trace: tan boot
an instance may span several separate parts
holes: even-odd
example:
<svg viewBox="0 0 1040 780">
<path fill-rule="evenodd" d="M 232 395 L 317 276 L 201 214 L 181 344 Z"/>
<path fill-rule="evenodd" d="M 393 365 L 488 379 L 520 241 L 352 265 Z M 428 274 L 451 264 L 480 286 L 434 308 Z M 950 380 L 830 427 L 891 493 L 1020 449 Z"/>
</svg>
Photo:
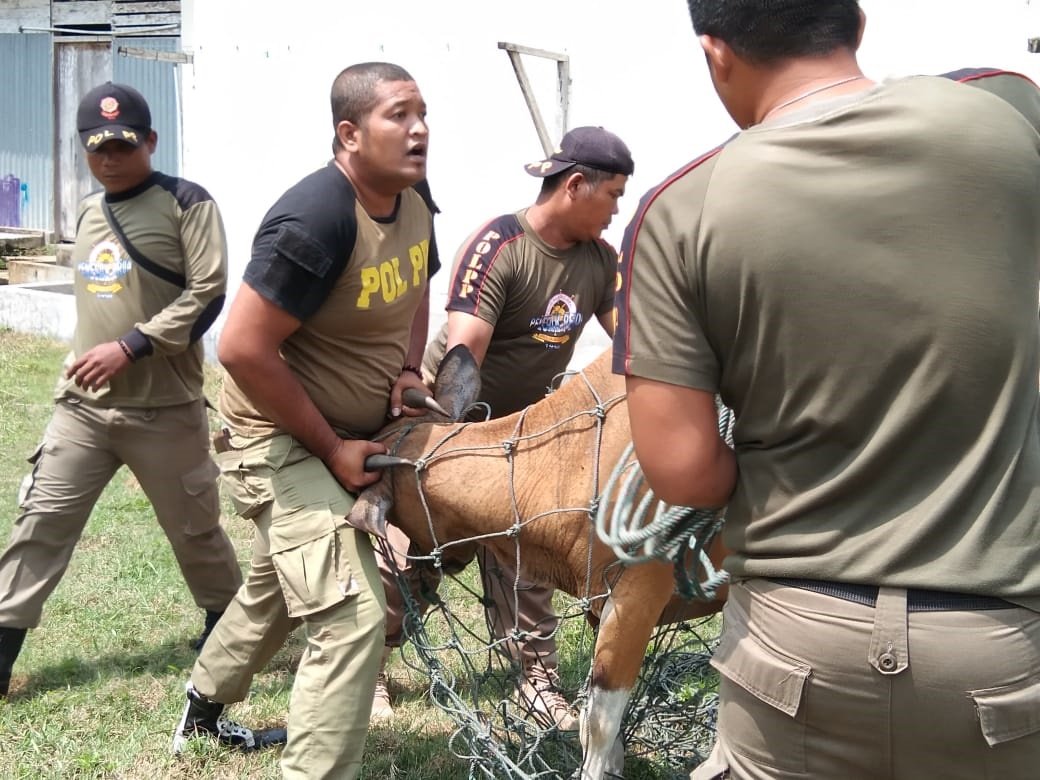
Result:
<svg viewBox="0 0 1040 780">
<path fill-rule="evenodd" d="M 389 681 L 385 669 L 386 663 L 393 648 L 387 647 L 384 649 L 372 702 L 372 710 L 370 716 L 370 725 L 383 725 L 392 720 L 394 716 L 394 712 L 391 702 L 389 690 Z"/>
<path fill-rule="evenodd" d="M 523 671 L 523 679 L 517 689 L 518 703 L 526 715 L 544 728 L 555 727 L 561 731 L 575 731 L 578 727 L 578 716 L 559 688 L 559 677 L 556 669 L 547 669 L 539 663 Z"/>
</svg>

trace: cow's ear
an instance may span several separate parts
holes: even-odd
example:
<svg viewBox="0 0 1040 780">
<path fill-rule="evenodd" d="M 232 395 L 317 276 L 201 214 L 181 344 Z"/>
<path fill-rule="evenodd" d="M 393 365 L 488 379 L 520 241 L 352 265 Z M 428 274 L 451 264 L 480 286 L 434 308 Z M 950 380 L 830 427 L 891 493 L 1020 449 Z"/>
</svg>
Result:
<svg viewBox="0 0 1040 780">
<path fill-rule="evenodd" d="M 460 420 L 468 407 L 476 401 L 480 392 L 480 370 L 470 350 L 464 344 L 458 344 L 448 351 L 439 366 L 434 385 L 434 397 L 452 416 L 454 420 Z"/>
<path fill-rule="evenodd" d="M 346 519 L 347 523 L 353 527 L 386 540 L 387 515 L 393 504 L 388 477 L 365 489 L 360 493 Z"/>
</svg>

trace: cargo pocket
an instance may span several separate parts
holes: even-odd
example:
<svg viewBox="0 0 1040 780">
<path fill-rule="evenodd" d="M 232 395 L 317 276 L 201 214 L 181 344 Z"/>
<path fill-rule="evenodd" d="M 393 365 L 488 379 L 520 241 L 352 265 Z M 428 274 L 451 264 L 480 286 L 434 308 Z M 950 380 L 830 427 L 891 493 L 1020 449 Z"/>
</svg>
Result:
<svg viewBox="0 0 1040 780">
<path fill-rule="evenodd" d="M 190 506 L 186 533 L 190 536 L 208 533 L 219 525 L 220 511 L 217 478 L 221 472 L 213 461 L 207 457 L 200 465 L 183 475 L 181 480 L 183 489 L 188 498 Z"/>
<path fill-rule="evenodd" d="M 17 498 L 17 505 L 22 509 L 27 509 L 27 503 L 35 483 L 36 475 L 40 467 L 40 463 L 45 447 L 45 442 L 41 442 L 27 459 L 27 462 L 31 464 L 32 468 L 23 478 L 20 483 Z"/>
<path fill-rule="evenodd" d="M 272 560 L 278 576 L 290 617 L 299 617 L 326 610 L 361 591 L 353 575 L 345 547 L 347 540 L 346 535 L 355 533 L 351 527 L 344 525 L 342 517 L 337 518 L 329 507 L 321 507 L 312 505 L 278 518 L 270 527 L 269 538 Z"/>
<path fill-rule="evenodd" d="M 969 691 L 968 696 L 973 700 L 983 736 L 991 748 L 1040 731 L 1040 676 L 1035 676 L 1015 684 L 993 688 Z"/>
<path fill-rule="evenodd" d="M 786 772 L 803 774 L 806 770 L 804 717 L 798 716 L 811 670 L 810 666 L 764 646 L 743 631 L 725 631 L 711 662 L 723 677 L 720 686 L 720 704 L 718 730 L 724 737 L 727 748 L 763 766 Z"/>
<path fill-rule="evenodd" d="M 287 436 L 277 436 L 257 444 L 252 444 L 242 449 L 229 449 L 215 455 L 215 460 L 223 479 L 223 484 L 236 513 L 245 519 L 252 519 L 261 513 L 274 499 L 271 477 L 286 461 L 292 446 L 292 439 Z"/>
</svg>

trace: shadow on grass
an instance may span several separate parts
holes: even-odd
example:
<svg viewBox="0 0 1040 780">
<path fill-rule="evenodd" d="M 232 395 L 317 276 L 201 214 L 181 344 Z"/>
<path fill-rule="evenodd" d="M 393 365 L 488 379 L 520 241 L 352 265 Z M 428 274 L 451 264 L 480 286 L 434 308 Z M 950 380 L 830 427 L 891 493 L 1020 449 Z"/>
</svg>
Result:
<svg viewBox="0 0 1040 780">
<path fill-rule="evenodd" d="M 100 681 L 111 679 L 129 679 L 140 676 L 164 677 L 183 669 L 183 680 L 187 681 L 198 654 L 193 651 L 194 637 L 177 636 L 135 652 L 121 651 L 93 657 L 86 655 L 69 655 L 57 661 L 20 675 L 16 664 L 8 699 L 26 699 L 57 690 L 75 687 L 96 685 Z M 290 637 L 286 644 L 258 674 L 266 675 L 251 687 L 253 693 L 273 693 L 290 686 L 299 662 L 301 650 L 295 646 L 294 638 Z M 23 658 L 32 654 L 31 633 L 23 652 Z"/>
</svg>

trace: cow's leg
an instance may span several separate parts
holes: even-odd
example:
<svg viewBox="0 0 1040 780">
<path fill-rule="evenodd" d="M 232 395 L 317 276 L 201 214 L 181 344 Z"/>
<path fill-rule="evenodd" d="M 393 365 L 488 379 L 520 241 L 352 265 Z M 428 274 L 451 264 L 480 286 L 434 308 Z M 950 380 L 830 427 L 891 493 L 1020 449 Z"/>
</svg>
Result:
<svg viewBox="0 0 1040 780">
<path fill-rule="evenodd" d="M 671 566 L 649 562 L 626 570 L 614 588 L 604 607 L 594 652 L 591 690 L 581 717 L 581 739 L 583 750 L 581 780 L 600 780 L 623 777 L 624 747 L 620 737 L 621 722 L 640 668 L 650 636 L 661 610 L 671 596 L 673 583 Z"/>
</svg>

